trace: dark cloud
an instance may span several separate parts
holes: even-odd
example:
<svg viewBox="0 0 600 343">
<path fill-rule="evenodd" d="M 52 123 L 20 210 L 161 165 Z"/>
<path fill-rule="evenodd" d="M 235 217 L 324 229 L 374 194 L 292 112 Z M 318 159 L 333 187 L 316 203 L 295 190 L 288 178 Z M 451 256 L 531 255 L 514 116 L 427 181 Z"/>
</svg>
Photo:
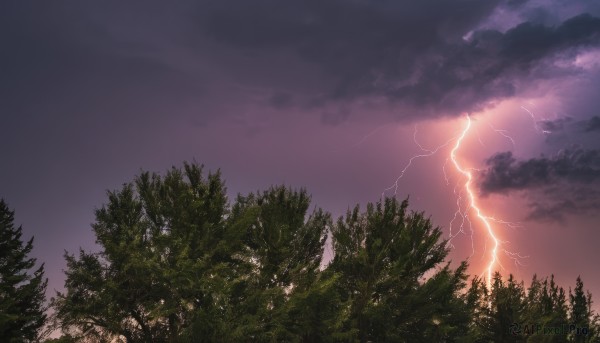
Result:
<svg viewBox="0 0 600 343">
<path fill-rule="evenodd" d="M 289 93 L 285 92 L 275 92 L 269 99 L 269 104 L 274 107 L 280 109 L 287 108 L 293 105 L 293 95 Z"/>
<path fill-rule="evenodd" d="M 591 132 L 600 131 L 600 117 L 596 116 L 595 116 L 586 121 L 585 123 L 585 127 L 584 131 L 587 132 Z"/>
<path fill-rule="evenodd" d="M 349 108 L 345 106 L 340 106 L 325 110 L 322 114 L 321 119 L 324 124 L 331 125 L 335 125 L 339 124 L 348 118 L 351 113 Z"/>
<path fill-rule="evenodd" d="M 593 45 L 599 43 L 600 19 L 587 14 L 573 17 L 556 26 L 546 26 L 529 22 L 524 22 L 507 31 L 483 30 L 472 32 L 468 40 L 463 39 L 464 35 L 484 20 L 500 5 L 514 7 L 522 2 L 478 1 L 465 0 L 454 2 L 424 1 L 415 2 L 369 1 L 294 1 L 282 3 L 270 0 L 252 2 L 236 1 L 209 2 L 199 23 L 203 31 L 214 40 L 245 51 L 284 51 L 316 66 L 326 83 L 314 86 L 316 95 L 326 101 L 339 101 L 371 96 L 382 96 L 393 102 L 399 102 L 424 111 L 438 114 L 477 110 L 497 99 L 515 95 L 534 68 L 545 59 L 578 47 Z"/>
<path fill-rule="evenodd" d="M 124 44 L 108 34 L 106 29 L 89 23 L 85 14 L 88 9 L 83 4 L 59 5 L 55 3 L 37 3 L 9 2 L 0 4 L 0 39 L 3 43 L 3 52 L 0 56 L 0 90 L 2 94 L 0 110 L 14 121 L 31 123 L 51 117 L 65 127 L 85 116 L 88 121 L 108 121 L 118 124 L 137 122 L 141 118 L 148 120 L 169 117 L 168 109 L 177 104 L 187 103 L 192 99 L 201 98 L 206 89 L 204 80 L 193 77 L 186 73 L 173 69 L 157 60 L 136 56 L 130 52 L 138 48 L 136 43 Z"/>
<path fill-rule="evenodd" d="M 493 193 L 506 193 L 514 191 L 524 191 L 530 202 L 531 212 L 528 219 L 548 219 L 561 220 L 565 213 L 578 213 L 600 208 L 599 193 L 600 195 L 600 150 L 586 150 L 578 149 L 566 150 L 555 156 L 534 158 L 520 162 L 509 152 L 499 153 L 488 159 L 486 169 L 480 173 L 478 183 L 480 191 L 485 195 Z"/>
<path fill-rule="evenodd" d="M 540 187 L 550 185 L 562 181 L 579 184 L 596 182 L 600 180 L 600 150 L 591 150 L 576 149 L 572 150 L 566 150 L 555 156 L 535 158 L 523 161 L 517 161 L 510 152 L 498 153 L 486 161 L 487 167 L 480 175 L 479 184 L 483 193 L 500 193 L 515 190 L 520 190 Z"/>
<path fill-rule="evenodd" d="M 600 208 L 600 191 L 596 188 L 592 188 L 580 185 L 568 187 L 563 186 L 548 187 L 528 195 L 529 200 L 528 204 L 529 212 L 526 219 L 540 221 L 553 221 L 565 223 L 567 215 L 592 214 Z"/>
<path fill-rule="evenodd" d="M 592 133 L 600 131 L 600 119 L 597 115 L 590 118 L 578 120 L 572 117 L 565 117 L 549 120 L 541 120 L 536 123 L 539 129 L 543 130 L 546 135 L 546 142 L 550 145 L 563 145 L 567 142 L 573 142 L 575 138 L 580 144 L 597 146 L 598 144 L 597 138 L 593 137 Z"/>
<path fill-rule="evenodd" d="M 553 120 L 543 120 L 538 122 L 538 126 L 543 130 L 552 133 L 560 131 L 564 131 L 573 121 L 573 118 L 569 117 L 563 117 L 565 118 L 560 118 Z"/>
<path fill-rule="evenodd" d="M 507 8 L 508 7 L 514 9 L 518 8 L 526 4 L 529 0 L 510 0 L 506 1 Z"/>
<path fill-rule="evenodd" d="M 49 3 L 30 5 L 13 2 L 2 5 L 4 54 L 0 57 L 3 67 L 0 87 L 10 100 L 5 106 L 16 112 L 29 97 L 49 97 L 48 87 L 60 95 L 83 93 L 101 108 L 115 92 L 126 101 L 142 97 L 157 104 L 142 110 L 150 115 L 156 108 L 175 107 L 192 102 L 206 110 L 192 121 L 207 122 L 225 103 L 252 101 L 256 98 L 247 94 L 230 93 L 218 88 L 225 82 L 239 83 L 246 87 L 266 90 L 267 104 L 280 111 L 295 106 L 311 111 L 320 106 L 318 113 L 329 113 L 323 122 L 341 122 L 349 115 L 334 115 L 329 107 L 352 106 L 352 101 L 368 98 L 383 99 L 393 105 L 406 106 L 415 111 L 395 111 L 404 116 L 440 116 L 478 110 L 500 99 L 519 94 L 533 81 L 532 71 L 546 60 L 574 49 L 597 44 L 600 31 L 600 19 L 587 14 L 578 15 L 555 25 L 543 25 L 534 21 L 523 22 L 506 31 L 483 29 L 486 20 L 497 11 L 519 11 L 530 4 L 524 0 L 390 1 L 339 0 L 325 1 L 226 0 L 222 1 L 207 0 L 198 2 L 182 1 L 175 5 L 152 1 L 137 3 L 107 2 L 66 6 Z M 59 82 L 61 86 L 53 87 L 52 82 Z"/>
</svg>

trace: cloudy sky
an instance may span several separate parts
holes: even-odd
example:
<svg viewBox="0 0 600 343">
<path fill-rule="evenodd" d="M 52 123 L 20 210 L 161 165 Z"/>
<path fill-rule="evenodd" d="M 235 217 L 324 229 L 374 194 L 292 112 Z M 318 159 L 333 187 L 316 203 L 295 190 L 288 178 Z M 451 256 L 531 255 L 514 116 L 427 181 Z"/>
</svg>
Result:
<svg viewBox="0 0 600 343">
<path fill-rule="evenodd" d="M 15 211 L 26 237 L 35 235 L 35 256 L 46 263 L 50 294 L 63 286 L 64 250 L 95 249 L 91 226 L 94 209 L 106 202 L 106 190 L 116 189 L 142 170 L 162 172 L 187 160 L 202 163 L 209 170 L 221 169 L 231 196 L 281 184 L 309 189 L 315 205 L 341 216 L 349 206 L 380 200 L 381 195 L 409 197 L 413 210 L 425 211 L 452 241 L 452 260 L 470 259 L 472 275 L 482 274 L 489 260 L 493 242 L 469 206 L 464 177 L 448 159 L 469 119 L 473 122 L 456 152 L 457 162 L 474 176 L 471 188 L 484 215 L 498 219 L 492 224 L 501 243 L 498 254 L 503 271 L 528 280 L 534 272 L 544 276 L 555 273 L 560 284 L 569 287 L 579 274 L 593 294 L 599 295 L 600 183 L 600 2 L 587 0 L 428 0 L 420 1 L 364 0 L 247 0 L 184 1 L 151 1 L 41 2 L 5 1 L 0 4 L 0 138 L 1 149 L 0 194 Z"/>
</svg>

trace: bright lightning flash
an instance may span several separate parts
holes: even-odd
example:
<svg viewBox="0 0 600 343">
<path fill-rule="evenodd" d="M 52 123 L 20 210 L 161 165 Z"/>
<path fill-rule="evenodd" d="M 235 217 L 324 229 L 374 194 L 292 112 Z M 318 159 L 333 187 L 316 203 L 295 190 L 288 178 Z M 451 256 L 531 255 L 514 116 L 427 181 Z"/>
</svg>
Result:
<svg viewBox="0 0 600 343">
<path fill-rule="evenodd" d="M 515 229 L 521 226 L 517 223 L 512 223 L 484 214 L 477 202 L 477 198 L 472 188 L 474 168 L 465 168 L 459 162 L 456 155 L 464 140 L 473 125 L 470 117 L 467 113 L 466 125 L 460 134 L 433 149 L 424 148 L 417 140 L 417 125 L 414 130 L 413 139 L 422 152 L 411 157 L 393 184 L 382 192 L 382 199 L 388 191 L 393 191 L 395 196 L 398 189 L 400 180 L 411 166 L 415 159 L 430 157 L 455 141 L 454 145 L 442 168 L 446 184 L 449 185 L 449 179 L 446 173 L 446 165 L 450 159 L 456 170 L 467 181 L 458 180 L 454 188 L 457 209 L 449 225 L 449 235 L 448 246 L 453 247 L 452 240 L 459 234 L 465 234 L 465 224 L 469 225 L 472 251 L 470 258 L 475 254 L 474 232 L 469 213 L 474 212 L 485 228 L 488 239 L 494 244 L 489 254 L 489 261 L 482 275 L 487 274 L 486 283 L 489 290 L 492 276 L 497 264 L 502 269 L 504 269 L 499 259 L 498 252 L 502 252 L 518 266 L 522 266 L 521 260 L 530 256 L 523 256 L 519 253 L 511 252 L 501 247 L 504 242 L 500 241 L 496 235 L 495 228 L 492 223 Z M 515 141 L 509 136 L 507 131 L 496 129 L 490 124 L 491 130 L 510 140 L 514 146 Z M 454 223 L 457 218 L 461 218 L 458 231 L 453 233 Z M 485 244 L 482 259 L 487 255 L 487 244 Z"/>
<path fill-rule="evenodd" d="M 471 127 L 471 119 L 469 115 L 467 115 L 467 124 L 461 134 L 458 138 L 454 147 L 450 153 L 450 157 L 457 171 L 466 177 L 466 181 L 464 187 L 469 199 L 469 205 L 475 212 L 478 218 L 482 221 L 493 244 L 491 252 L 490 260 L 487 267 L 487 287 L 490 289 L 492 273 L 498 259 L 497 254 L 500 243 L 490 222 L 493 218 L 488 217 L 481 211 L 476 202 L 476 198 L 471 188 L 472 181 L 473 177 L 471 171 L 468 170 L 462 167 L 457 160 L 456 153 L 467 133 Z"/>
</svg>

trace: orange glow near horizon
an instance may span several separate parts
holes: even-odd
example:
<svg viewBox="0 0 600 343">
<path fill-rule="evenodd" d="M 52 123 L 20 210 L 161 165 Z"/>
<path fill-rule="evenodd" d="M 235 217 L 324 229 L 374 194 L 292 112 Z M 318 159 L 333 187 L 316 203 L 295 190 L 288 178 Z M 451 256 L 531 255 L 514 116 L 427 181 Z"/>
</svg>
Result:
<svg viewBox="0 0 600 343">
<path fill-rule="evenodd" d="M 489 290 L 491 283 L 491 279 L 494 268 L 498 259 L 497 254 L 500 243 L 494 232 L 492 225 L 490 224 L 491 218 L 487 217 L 480 209 L 477 204 L 475 195 L 471 188 L 472 181 L 473 177 L 471 171 L 461 166 L 457 160 L 456 155 L 457 150 L 459 149 L 462 142 L 471 127 L 471 118 L 467 113 L 467 123 L 463 131 L 456 141 L 456 143 L 450 153 L 450 157 L 457 171 L 466 177 L 466 181 L 464 187 L 469 199 L 469 207 L 473 210 L 484 225 L 487 231 L 489 237 L 493 242 L 490 259 L 487 268 L 487 278 L 486 282 Z"/>
</svg>

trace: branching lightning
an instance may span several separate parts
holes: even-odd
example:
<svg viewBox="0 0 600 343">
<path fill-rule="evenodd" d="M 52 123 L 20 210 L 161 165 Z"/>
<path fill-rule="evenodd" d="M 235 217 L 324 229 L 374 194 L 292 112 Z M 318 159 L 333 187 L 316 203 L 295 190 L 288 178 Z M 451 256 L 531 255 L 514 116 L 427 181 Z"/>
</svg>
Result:
<svg viewBox="0 0 600 343">
<path fill-rule="evenodd" d="M 382 199 L 387 192 L 393 191 L 395 196 L 399 186 L 399 182 L 416 159 L 432 156 L 453 142 L 454 144 L 442 167 L 446 184 L 450 185 L 450 179 L 447 174 L 446 166 L 450 161 L 459 175 L 461 176 L 454 186 L 454 193 L 456 197 L 456 210 L 449 224 L 449 235 L 448 246 L 453 248 L 452 240 L 460 234 L 467 234 L 467 228 L 471 239 L 471 257 L 475 254 L 474 231 L 470 215 L 474 214 L 478 222 L 482 224 L 486 237 L 482 259 L 488 256 L 488 261 L 484 270 L 487 287 L 490 287 L 493 274 L 497 267 L 503 268 L 498 254 L 502 252 L 518 267 L 523 265 L 521 260 L 529 257 L 508 250 L 503 247 L 504 242 L 499 239 L 496 231 L 495 224 L 514 229 L 519 228 L 521 224 L 505 221 L 485 214 L 478 204 L 477 197 L 472 188 L 474 177 L 472 173 L 478 169 L 464 167 L 459 161 L 457 154 L 465 140 L 472 127 L 471 116 L 466 115 L 466 124 L 460 134 L 451 138 L 447 141 L 433 149 L 427 149 L 420 144 L 417 139 L 418 128 L 415 124 L 413 136 L 414 143 L 422 151 L 410 158 L 392 185 L 384 190 L 382 194 Z M 515 141 L 506 130 L 495 129 L 490 123 L 490 129 L 510 140 L 514 147 Z M 492 243 L 491 248 L 488 252 L 487 241 Z M 480 144 L 484 144 L 479 137 Z"/>
<path fill-rule="evenodd" d="M 508 139 L 511 143 L 514 149 L 515 145 L 515 140 L 509 135 L 507 130 L 497 129 L 490 123 L 490 128 L 495 132 Z"/>
<path fill-rule="evenodd" d="M 424 153 L 416 155 L 410 158 L 408 162 L 402 170 L 397 178 L 393 184 L 382 192 L 382 198 L 385 198 L 385 193 L 389 191 L 394 190 L 394 195 L 396 195 L 399 181 L 410 167 L 415 159 L 425 157 L 429 157 L 435 154 L 441 149 L 446 146 L 450 144 L 455 138 L 448 139 L 448 141 L 432 150 L 426 149 L 417 141 L 416 136 L 418 128 L 415 124 L 415 129 L 413 137 L 415 143 Z"/>
<path fill-rule="evenodd" d="M 485 226 L 489 237 L 493 243 L 493 247 L 491 251 L 490 258 L 487 268 L 487 286 L 490 288 L 492 273 L 498 259 L 497 254 L 500 243 L 487 216 L 484 215 L 478 206 L 476 202 L 475 196 L 471 188 L 471 185 L 473 177 L 471 171 L 464 169 L 457 160 L 456 153 L 467 133 L 471 127 L 471 119 L 469 115 L 467 115 L 467 125 L 457 140 L 455 145 L 450 153 L 450 157 L 457 171 L 466 177 L 466 181 L 464 187 L 469 199 L 469 207 L 474 210 L 477 216 Z"/>
<path fill-rule="evenodd" d="M 520 106 L 520 108 L 524 110 L 528 113 L 531 118 L 533 122 L 534 128 L 537 132 L 540 132 L 544 134 L 549 134 L 553 132 L 546 130 L 540 128 L 537 123 L 537 118 L 536 120 L 535 116 L 532 111 L 527 108 L 523 106 Z"/>
</svg>

